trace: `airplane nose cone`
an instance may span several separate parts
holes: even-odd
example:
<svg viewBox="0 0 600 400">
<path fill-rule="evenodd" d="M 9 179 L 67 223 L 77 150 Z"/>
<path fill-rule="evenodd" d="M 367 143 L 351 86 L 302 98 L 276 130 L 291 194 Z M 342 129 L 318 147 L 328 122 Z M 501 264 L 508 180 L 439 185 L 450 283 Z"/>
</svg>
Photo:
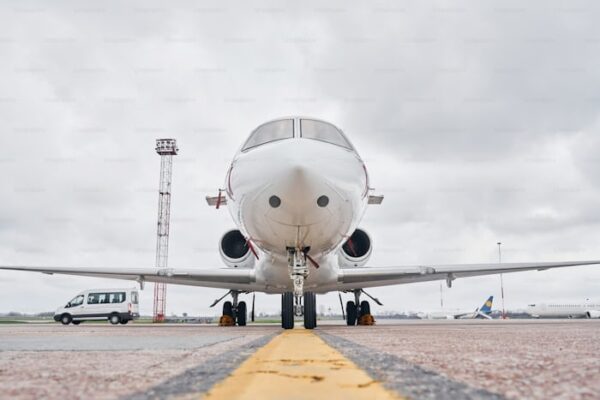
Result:
<svg viewBox="0 0 600 400">
<path fill-rule="evenodd" d="M 325 221 L 332 215 L 331 209 L 342 199 L 333 189 L 327 180 L 307 165 L 294 164 L 282 169 L 281 178 L 266 189 L 265 193 L 268 198 L 269 208 L 267 215 L 269 219 L 282 224 L 300 226 L 310 225 Z"/>
<path fill-rule="evenodd" d="M 311 256 L 332 250 L 347 236 L 357 215 L 361 212 L 365 200 L 366 176 L 362 162 L 354 152 L 335 145 L 315 140 L 298 138 L 291 140 L 284 140 L 257 148 L 238 157 L 227 182 L 240 209 L 230 208 L 235 218 L 239 218 L 245 231 L 261 249 L 268 252 L 278 248 L 281 252 L 290 246 L 310 247 Z"/>
</svg>

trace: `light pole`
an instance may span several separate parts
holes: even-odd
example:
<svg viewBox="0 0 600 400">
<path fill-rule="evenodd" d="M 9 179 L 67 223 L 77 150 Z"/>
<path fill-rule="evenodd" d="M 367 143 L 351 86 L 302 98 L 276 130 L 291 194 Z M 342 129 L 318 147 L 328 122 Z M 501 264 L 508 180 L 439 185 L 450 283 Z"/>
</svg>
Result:
<svg viewBox="0 0 600 400">
<path fill-rule="evenodd" d="M 502 310 L 502 319 L 506 319 L 505 306 L 504 294 L 503 283 L 503 275 L 501 272 L 500 276 L 501 286 L 501 290 Z M 497 242 L 498 248 L 498 252 L 499 262 L 501 265 L 502 261 L 501 252 L 501 247 L 502 243 L 501 242 Z"/>
</svg>

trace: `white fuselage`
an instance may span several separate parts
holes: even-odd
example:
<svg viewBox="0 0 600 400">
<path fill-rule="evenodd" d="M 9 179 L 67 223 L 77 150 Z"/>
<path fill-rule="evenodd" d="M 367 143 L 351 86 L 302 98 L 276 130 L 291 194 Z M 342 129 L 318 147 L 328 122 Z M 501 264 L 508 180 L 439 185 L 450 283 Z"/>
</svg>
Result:
<svg viewBox="0 0 600 400">
<path fill-rule="evenodd" d="M 585 303 L 581 304 L 565 303 L 558 303 L 556 304 L 532 304 L 527 306 L 527 313 L 533 317 L 544 318 L 589 318 L 587 317 L 595 318 L 598 313 L 600 313 L 600 303 Z"/>
<path fill-rule="evenodd" d="M 277 293 L 290 290 L 292 283 L 288 272 L 287 248 L 310 248 L 309 254 L 319 267 L 312 266 L 304 287 L 317 293 L 327 291 L 323 288 L 335 284 L 338 274 L 337 251 L 357 227 L 364 213 L 368 199 L 368 180 L 365 166 L 356 151 L 318 140 L 298 137 L 285 140 L 279 140 L 237 153 L 226 176 L 227 206 L 235 223 L 245 237 L 252 242 L 259 256 L 255 267 L 257 285 L 266 292 Z M 319 196 L 327 196 L 328 204 L 323 207 L 316 204 Z M 276 195 L 281 203 L 274 208 L 268 199 Z"/>
</svg>

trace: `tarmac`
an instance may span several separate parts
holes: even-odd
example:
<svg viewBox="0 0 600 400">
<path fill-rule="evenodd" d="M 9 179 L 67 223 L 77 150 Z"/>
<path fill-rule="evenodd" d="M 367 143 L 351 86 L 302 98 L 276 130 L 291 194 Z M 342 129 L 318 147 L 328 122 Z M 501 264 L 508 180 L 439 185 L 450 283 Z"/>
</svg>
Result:
<svg viewBox="0 0 600 400">
<path fill-rule="evenodd" d="M 315 331 L 304 330 L 298 321 L 294 330 L 284 331 L 277 325 L 250 325 L 246 327 L 220 327 L 212 325 L 164 325 L 132 324 L 115 326 L 97 323 L 65 326 L 58 324 L 0 324 L 0 398 L 21 399 L 58 398 L 137 399 L 198 398 L 217 399 L 272 398 L 303 399 L 315 398 L 374 399 L 410 398 L 437 399 L 491 399 L 514 398 L 600 399 L 600 320 L 491 320 L 391 321 L 381 320 L 374 326 L 349 327 L 325 320 Z"/>
</svg>

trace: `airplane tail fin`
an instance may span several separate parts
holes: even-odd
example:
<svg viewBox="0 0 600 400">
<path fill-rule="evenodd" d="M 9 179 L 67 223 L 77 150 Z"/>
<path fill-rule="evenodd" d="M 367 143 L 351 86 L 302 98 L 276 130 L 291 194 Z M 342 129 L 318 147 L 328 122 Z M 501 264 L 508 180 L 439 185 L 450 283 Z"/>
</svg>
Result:
<svg viewBox="0 0 600 400">
<path fill-rule="evenodd" d="M 490 314 L 492 309 L 493 300 L 493 296 L 490 296 L 481 307 L 480 306 L 479 312 L 485 314 Z"/>
</svg>

